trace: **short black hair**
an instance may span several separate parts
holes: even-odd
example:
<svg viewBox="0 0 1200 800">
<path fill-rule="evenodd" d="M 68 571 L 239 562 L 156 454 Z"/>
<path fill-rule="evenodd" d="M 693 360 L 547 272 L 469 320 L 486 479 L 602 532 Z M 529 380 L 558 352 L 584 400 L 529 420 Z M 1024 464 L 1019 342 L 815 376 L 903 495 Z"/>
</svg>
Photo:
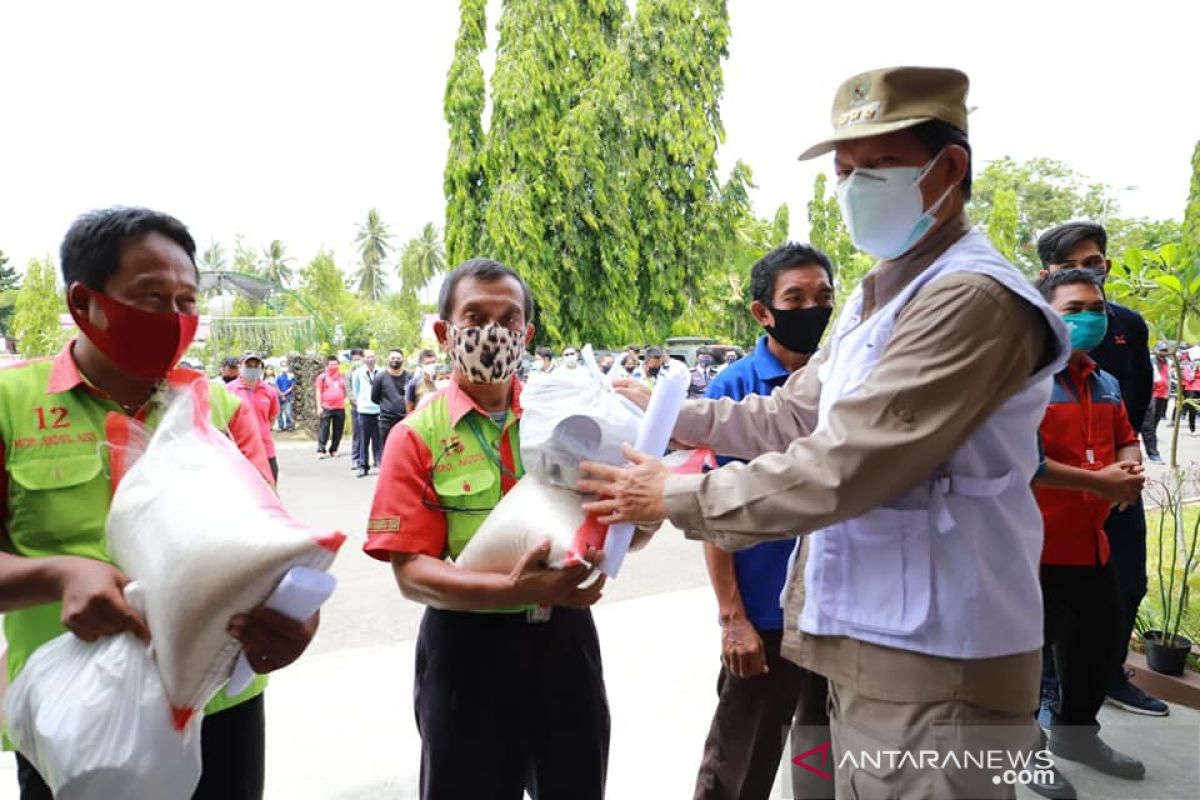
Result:
<svg viewBox="0 0 1200 800">
<path fill-rule="evenodd" d="M 928 152 L 931 158 L 937 155 L 948 146 L 955 145 L 963 148 L 967 155 L 967 166 L 965 175 L 960 184 L 964 201 L 969 201 L 972 194 L 972 185 L 973 159 L 972 150 L 966 132 L 942 120 L 931 120 L 915 126 L 911 129 Z"/>
<path fill-rule="evenodd" d="M 701 346 L 697 349 L 696 354 L 697 356 L 702 355 L 711 355 L 711 349 L 707 346 Z"/>
<path fill-rule="evenodd" d="M 1037 250 L 1039 259 L 1044 267 L 1064 262 L 1075 248 L 1085 242 L 1093 242 L 1105 256 L 1108 238 L 1105 228 L 1097 223 L 1082 221 L 1064 223 L 1045 232 L 1037 239 Z"/>
<path fill-rule="evenodd" d="M 335 363 L 340 363 L 339 356 L 331 354 L 326 357 L 326 363 L 334 362 Z"/>
<path fill-rule="evenodd" d="M 1087 284 L 1095 286 L 1104 293 L 1102 278 L 1092 270 L 1080 268 L 1070 268 L 1057 271 L 1049 274 L 1038 282 L 1037 286 L 1043 297 L 1047 302 L 1051 302 L 1057 289 L 1063 286 L 1081 284 Z"/>
<path fill-rule="evenodd" d="M 554 352 L 548 347 L 542 346 L 535 349 L 535 356 L 542 358 L 554 358 Z"/>
<path fill-rule="evenodd" d="M 647 348 L 645 355 L 645 359 L 657 358 L 662 360 L 663 356 L 663 352 L 660 348 L 651 346 Z"/>
<path fill-rule="evenodd" d="M 430 358 L 437 359 L 437 354 L 431 349 L 426 348 L 422 350 L 419 354 L 418 359 L 420 361 L 424 361 Z"/>
<path fill-rule="evenodd" d="M 128 242 L 153 233 L 162 234 L 180 246 L 195 267 L 195 242 L 186 227 L 175 217 L 148 209 L 136 207 L 115 207 L 84 213 L 72 223 L 60 247 L 60 259 L 63 278 L 67 287 L 77 281 L 95 291 L 103 292 L 108 279 L 118 270 L 122 247 Z"/>
<path fill-rule="evenodd" d="M 356 355 L 360 356 L 364 355 L 364 349 L 360 347 L 354 347 L 356 348 L 351 348 L 349 352 L 352 357 Z"/>
<path fill-rule="evenodd" d="M 825 253 L 810 245 L 793 242 L 789 242 L 775 248 L 754 264 L 751 270 L 750 289 L 752 299 L 770 307 L 774 295 L 777 279 L 780 273 L 791 269 L 815 265 L 822 267 L 832 284 L 834 276 L 833 264 Z"/>
<path fill-rule="evenodd" d="M 533 317 L 533 303 L 531 290 L 525 280 L 513 269 L 493 259 L 477 258 L 462 262 L 447 275 L 442 284 L 439 294 L 439 315 L 441 320 L 449 320 L 452 314 L 455 300 L 454 294 L 459 282 L 464 278 L 470 277 L 482 282 L 492 282 L 507 278 L 514 278 L 521 287 L 524 298 L 523 308 L 526 323 L 531 322 Z"/>
<path fill-rule="evenodd" d="M 227 357 L 223 359 L 221 366 L 222 369 L 239 369 L 241 361 L 236 357 Z"/>
</svg>

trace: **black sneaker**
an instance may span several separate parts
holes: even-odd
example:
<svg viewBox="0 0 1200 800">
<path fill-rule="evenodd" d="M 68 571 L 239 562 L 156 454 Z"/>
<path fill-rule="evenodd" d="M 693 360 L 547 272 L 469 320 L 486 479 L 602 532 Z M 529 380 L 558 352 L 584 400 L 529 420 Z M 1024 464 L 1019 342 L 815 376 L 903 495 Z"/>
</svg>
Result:
<svg viewBox="0 0 1200 800">
<path fill-rule="evenodd" d="M 1107 692 L 1106 699 L 1107 703 L 1133 713 L 1151 716 L 1169 716 L 1169 706 L 1159 699 L 1147 694 L 1129 680 L 1134 673 L 1129 669 L 1126 673 L 1126 678 L 1122 685 Z"/>
<path fill-rule="evenodd" d="M 1051 730 L 1049 748 L 1054 755 L 1089 766 L 1105 774 L 1128 780 L 1142 780 L 1145 776 L 1145 766 L 1138 760 L 1114 750 L 1098 736 L 1089 732 L 1073 731 L 1067 733 Z"/>
</svg>

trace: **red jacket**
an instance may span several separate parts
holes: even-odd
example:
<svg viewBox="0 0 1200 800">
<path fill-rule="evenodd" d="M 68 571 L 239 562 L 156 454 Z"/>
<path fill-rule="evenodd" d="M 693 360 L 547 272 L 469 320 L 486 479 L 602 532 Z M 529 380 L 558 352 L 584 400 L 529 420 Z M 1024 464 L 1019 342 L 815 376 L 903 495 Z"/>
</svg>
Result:
<svg viewBox="0 0 1200 800">
<path fill-rule="evenodd" d="M 1051 399 L 1039 431 L 1046 458 L 1072 466 L 1096 471 L 1114 463 L 1118 449 L 1138 444 L 1138 437 L 1128 420 L 1117 379 L 1099 369 L 1091 359 L 1086 359 L 1081 368 L 1071 365 L 1056 376 Z M 1109 544 L 1103 527 L 1111 507 L 1107 500 L 1087 492 L 1036 487 L 1035 493 L 1044 523 L 1045 536 L 1041 563 L 1053 565 L 1104 565 L 1109 558 Z"/>
</svg>

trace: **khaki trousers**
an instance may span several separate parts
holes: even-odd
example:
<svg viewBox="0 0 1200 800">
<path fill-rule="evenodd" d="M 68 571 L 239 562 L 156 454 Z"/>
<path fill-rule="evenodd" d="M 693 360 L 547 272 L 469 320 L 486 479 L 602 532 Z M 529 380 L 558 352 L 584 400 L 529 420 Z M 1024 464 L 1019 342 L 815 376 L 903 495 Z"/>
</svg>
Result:
<svg viewBox="0 0 1200 800">
<path fill-rule="evenodd" d="M 1015 775 L 1004 776 L 1016 754 L 1031 752 L 1037 745 L 1037 730 L 1029 712 L 1011 713 L 988 709 L 960 700 L 933 702 L 896 703 L 865 696 L 850 686 L 830 684 L 830 710 L 833 751 L 838 760 L 835 778 L 837 797 L 852 800 L 904 800 L 1015 799 Z M 988 768 L 989 763 L 1001 769 Z"/>
</svg>

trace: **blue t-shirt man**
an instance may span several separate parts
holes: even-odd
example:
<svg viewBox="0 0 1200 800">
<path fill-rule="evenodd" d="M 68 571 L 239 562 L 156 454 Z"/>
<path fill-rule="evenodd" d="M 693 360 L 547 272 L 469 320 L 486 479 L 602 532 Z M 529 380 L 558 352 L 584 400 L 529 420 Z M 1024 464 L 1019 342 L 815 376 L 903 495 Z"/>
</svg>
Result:
<svg viewBox="0 0 1200 800">
<path fill-rule="evenodd" d="M 787 565 L 797 540 L 787 539 L 760 543 L 750 548 L 734 553 L 735 569 L 739 588 L 748 621 L 759 631 L 783 631 L 783 612 L 779 601 L 787 579 Z M 767 336 L 763 334 L 750 356 L 737 361 L 718 374 L 705 390 L 709 399 L 728 398 L 738 402 L 749 395 L 769 395 L 788 380 L 789 372 L 768 347 Z M 722 465 L 736 459 L 718 458 Z"/>
<path fill-rule="evenodd" d="M 288 392 L 294 387 L 296 382 L 294 378 L 288 370 L 280 373 L 276 379 L 276 386 L 282 400 L 289 401 L 293 399 L 293 394 Z"/>
</svg>

